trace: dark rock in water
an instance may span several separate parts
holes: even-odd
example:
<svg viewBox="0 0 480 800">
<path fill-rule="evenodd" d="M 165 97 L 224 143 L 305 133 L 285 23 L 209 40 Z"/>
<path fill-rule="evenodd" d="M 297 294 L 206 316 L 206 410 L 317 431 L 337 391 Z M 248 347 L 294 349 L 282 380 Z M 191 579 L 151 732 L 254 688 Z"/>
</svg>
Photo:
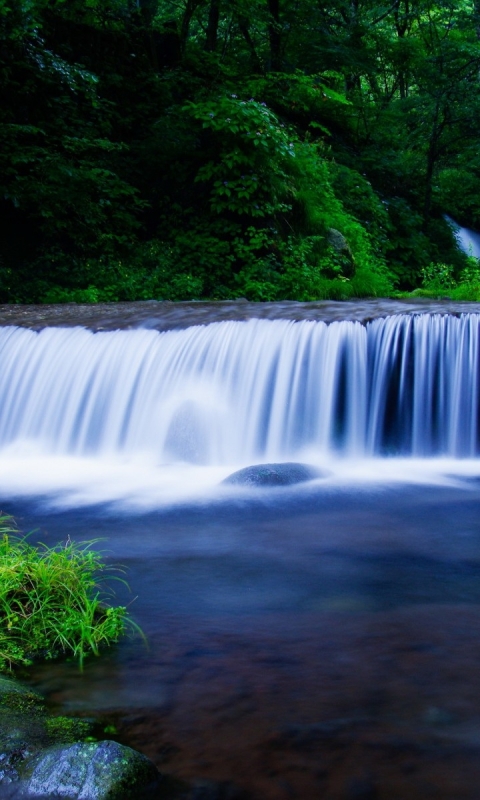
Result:
<svg viewBox="0 0 480 800">
<path fill-rule="evenodd" d="M 261 464 L 249 466 L 233 473 L 221 482 L 224 484 L 246 486 L 264 486 L 268 487 L 279 486 L 287 486 L 319 478 L 327 477 L 332 473 L 310 465 L 294 462 L 283 463 Z"/>
<path fill-rule="evenodd" d="M 29 763 L 30 776 L 25 783 L 25 792 L 27 797 L 61 797 L 73 800 L 118 800 L 147 797 L 159 786 L 160 776 L 155 766 L 147 757 L 114 741 L 102 741 L 93 743 L 78 743 L 65 747 L 58 746 L 44 751 Z"/>
</svg>

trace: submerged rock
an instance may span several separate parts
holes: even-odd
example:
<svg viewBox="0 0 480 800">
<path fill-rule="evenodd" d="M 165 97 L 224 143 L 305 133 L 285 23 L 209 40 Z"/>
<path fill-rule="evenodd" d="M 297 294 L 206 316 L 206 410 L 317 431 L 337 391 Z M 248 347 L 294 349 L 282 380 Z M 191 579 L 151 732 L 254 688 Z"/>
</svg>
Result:
<svg viewBox="0 0 480 800">
<path fill-rule="evenodd" d="M 230 485 L 269 487 L 276 486 L 287 486 L 315 479 L 328 477 L 331 473 L 326 470 L 322 470 L 314 466 L 306 464 L 294 462 L 281 463 L 261 464 L 249 466 L 233 473 L 221 482 Z"/>
<path fill-rule="evenodd" d="M 46 750 L 29 763 L 30 776 L 25 783 L 25 790 L 27 797 L 62 797 L 71 800 L 118 800 L 147 797 L 159 786 L 160 775 L 152 762 L 145 756 L 114 741 L 107 740 L 94 743 L 81 742 L 65 747 L 56 747 Z"/>
</svg>

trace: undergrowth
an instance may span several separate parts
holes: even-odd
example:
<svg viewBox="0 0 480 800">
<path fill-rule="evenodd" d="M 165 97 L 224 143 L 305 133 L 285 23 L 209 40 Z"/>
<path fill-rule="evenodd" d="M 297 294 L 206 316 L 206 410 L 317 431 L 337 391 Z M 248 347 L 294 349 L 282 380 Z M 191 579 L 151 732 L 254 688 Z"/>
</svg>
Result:
<svg viewBox="0 0 480 800">
<path fill-rule="evenodd" d="M 418 297 L 437 299 L 448 299 L 456 301 L 480 301 L 480 260 L 469 255 L 466 260 L 466 265 L 459 275 L 455 275 L 453 265 L 446 263 L 432 263 L 422 270 L 422 286 L 410 292 L 399 292 L 395 295 L 403 298 Z"/>
<path fill-rule="evenodd" d="M 82 666 L 87 653 L 99 654 L 101 648 L 115 643 L 127 631 L 141 632 L 123 606 L 111 606 L 108 601 L 111 595 L 106 580 L 124 580 L 114 573 L 120 569 L 105 564 L 100 553 L 92 549 L 95 541 L 79 544 L 70 541 L 51 547 L 44 545 L 34 546 L 18 533 L 12 517 L 0 515 L 0 671 L 10 671 L 14 666 L 27 665 L 38 659 L 51 659 L 61 656 L 73 656 Z"/>
</svg>

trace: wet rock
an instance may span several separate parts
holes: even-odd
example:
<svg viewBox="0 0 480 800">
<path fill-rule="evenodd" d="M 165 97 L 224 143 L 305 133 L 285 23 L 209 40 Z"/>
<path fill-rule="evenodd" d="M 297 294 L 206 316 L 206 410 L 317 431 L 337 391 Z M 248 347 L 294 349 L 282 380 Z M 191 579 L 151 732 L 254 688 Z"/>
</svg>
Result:
<svg viewBox="0 0 480 800">
<path fill-rule="evenodd" d="M 18 682 L 0 676 L 0 796 L 11 798 L 49 798 L 62 797 L 68 800 L 118 800 L 125 798 L 149 798 L 160 784 L 161 777 L 153 763 L 143 755 L 114 741 L 88 742 L 75 741 L 90 733 L 90 723 L 80 719 L 49 716 L 43 698 Z"/>
<path fill-rule="evenodd" d="M 315 479 L 328 477 L 331 473 L 311 465 L 293 462 L 277 463 L 252 465 L 237 471 L 228 476 L 222 483 L 231 485 L 267 487 L 293 485 Z"/>
<path fill-rule="evenodd" d="M 21 714 L 33 714 L 33 716 L 41 715 L 46 713 L 46 709 L 44 701 L 42 697 L 16 681 L 12 679 L 0 676 L 0 714 L 18 713 Z"/>
<path fill-rule="evenodd" d="M 160 775 L 151 761 L 143 755 L 116 742 L 107 740 L 94 743 L 76 743 L 67 747 L 58 746 L 45 750 L 28 764 L 28 776 L 25 781 L 25 792 L 28 797 L 62 797 L 71 800 L 122 800 L 152 796 L 160 784 Z"/>
<path fill-rule="evenodd" d="M 4 786 L 18 781 L 24 761 L 38 750 L 44 744 L 47 737 L 47 731 L 45 726 L 46 712 L 43 699 L 38 695 L 11 679 L 0 677 L 0 786 Z"/>
</svg>

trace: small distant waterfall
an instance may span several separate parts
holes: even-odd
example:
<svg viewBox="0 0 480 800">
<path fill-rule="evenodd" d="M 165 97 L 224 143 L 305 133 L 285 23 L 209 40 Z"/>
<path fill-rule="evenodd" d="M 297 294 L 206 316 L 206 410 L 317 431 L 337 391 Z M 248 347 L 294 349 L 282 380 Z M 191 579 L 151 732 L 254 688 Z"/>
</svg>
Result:
<svg viewBox="0 0 480 800">
<path fill-rule="evenodd" d="M 472 457 L 479 453 L 479 367 L 480 315 L 465 314 L 460 317 L 435 315 L 392 316 L 362 325 L 356 322 L 267 321 L 225 322 L 161 333 L 147 329 L 94 333 L 81 328 L 47 328 L 38 333 L 15 327 L 0 328 L 0 448 L 32 444 L 46 454 L 127 457 L 143 453 L 152 454 L 159 464 L 182 462 L 211 465 L 292 459 L 304 449 L 347 456 L 399 455 Z"/>
<path fill-rule="evenodd" d="M 476 258 L 480 258 L 480 233 L 470 229 L 462 227 L 447 215 L 443 216 L 453 229 L 455 237 L 461 250 L 468 255 Z"/>
</svg>

